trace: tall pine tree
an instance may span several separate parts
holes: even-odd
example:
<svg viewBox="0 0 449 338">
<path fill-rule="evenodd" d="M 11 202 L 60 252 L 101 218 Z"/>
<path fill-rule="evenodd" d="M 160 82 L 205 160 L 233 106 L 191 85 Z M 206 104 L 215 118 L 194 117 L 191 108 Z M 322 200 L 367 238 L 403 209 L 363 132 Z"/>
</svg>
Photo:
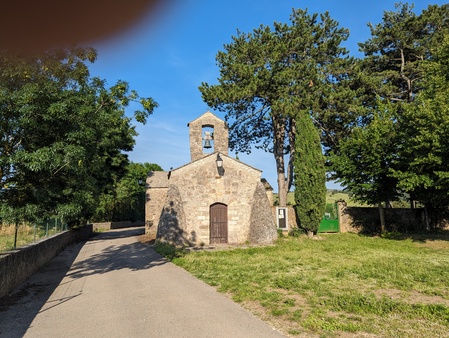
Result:
<svg viewBox="0 0 449 338">
<path fill-rule="evenodd" d="M 295 144 L 296 156 L 294 162 L 295 198 L 296 206 L 296 212 L 300 223 L 300 227 L 306 230 L 309 236 L 313 236 L 317 231 L 321 220 L 325 211 L 326 191 L 325 180 L 326 180 L 325 159 L 322 153 L 319 131 L 314 125 L 309 114 L 305 112 L 301 112 L 297 118 L 297 124 Z"/>
</svg>

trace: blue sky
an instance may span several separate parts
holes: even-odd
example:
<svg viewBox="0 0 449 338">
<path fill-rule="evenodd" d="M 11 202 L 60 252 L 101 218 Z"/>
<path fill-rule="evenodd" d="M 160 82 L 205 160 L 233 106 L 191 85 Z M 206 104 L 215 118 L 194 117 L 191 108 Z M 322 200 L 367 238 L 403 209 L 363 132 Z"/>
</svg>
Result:
<svg viewBox="0 0 449 338">
<path fill-rule="evenodd" d="M 190 161 L 188 130 L 187 123 L 209 110 L 206 104 L 202 101 L 198 86 L 203 82 L 216 85 L 219 70 L 215 62 L 215 56 L 237 31 L 250 32 L 261 24 L 272 25 L 275 21 L 288 23 L 292 8 L 308 8 L 309 13 L 321 13 L 326 11 L 344 27 L 350 29 L 350 36 L 345 45 L 352 55 L 359 56 L 357 43 L 366 41 L 371 36 L 367 23 L 380 24 L 384 10 L 394 10 L 395 1 L 385 0 L 372 1 L 364 0 L 181 0 L 173 0 L 170 5 L 155 13 L 144 16 L 132 27 L 116 35 L 104 40 L 90 43 L 99 53 L 98 60 L 90 67 L 92 76 L 98 76 L 106 80 L 111 87 L 117 80 L 125 80 L 142 96 L 154 98 L 160 105 L 145 125 L 136 125 L 138 135 L 134 149 L 128 156 L 134 162 L 158 163 L 165 170 L 182 166 Z M 277 191 L 275 160 L 273 155 L 260 150 L 255 150 L 249 155 L 239 154 L 240 160 L 263 171 L 263 175 Z M 418 0 L 414 2 L 416 14 L 431 4 L 443 5 L 445 1 Z M 339 188 L 337 184 L 329 181 L 328 188 Z M 126 113 L 131 115 L 135 107 L 131 106 Z M 219 117 L 224 118 L 222 113 L 210 110 Z"/>
</svg>

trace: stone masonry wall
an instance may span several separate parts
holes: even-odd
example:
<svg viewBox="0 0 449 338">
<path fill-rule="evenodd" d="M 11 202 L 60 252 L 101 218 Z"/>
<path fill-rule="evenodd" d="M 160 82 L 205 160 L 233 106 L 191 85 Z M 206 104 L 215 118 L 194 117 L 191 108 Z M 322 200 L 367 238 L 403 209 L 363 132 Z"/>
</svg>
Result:
<svg viewBox="0 0 449 338">
<path fill-rule="evenodd" d="M 213 141 L 214 145 L 214 152 L 218 152 L 222 154 L 228 155 L 228 128 L 225 122 L 209 112 L 207 112 L 190 123 L 189 124 L 190 151 L 191 153 L 191 162 L 195 161 L 208 155 L 204 153 L 203 148 L 202 131 L 203 127 L 213 127 L 214 131 L 214 137 Z"/>
<path fill-rule="evenodd" d="M 249 237 L 249 243 L 265 244 L 269 244 L 277 239 L 277 234 L 276 225 L 272 216 L 270 202 L 266 193 L 265 188 L 261 182 L 258 182 L 255 193 L 254 192 L 253 203 L 251 213 L 251 221 Z"/>
<path fill-rule="evenodd" d="M 145 214 L 145 218 L 146 234 L 157 234 L 157 227 L 159 223 L 160 218 L 162 209 L 166 202 L 168 188 L 150 188 L 152 189 L 147 189 L 146 193 Z"/>
<path fill-rule="evenodd" d="M 157 236 L 158 240 L 168 242 L 180 246 L 189 246 L 195 244 L 195 233 L 186 231 L 186 219 L 180 192 L 177 186 L 171 184 L 168 189 L 166 201 L 161 214 L 157 230 Z"/>
<path fill-rule="evenodd" d="M 379 209 L 376 207 L 347 207 L 345 201 L 338 202 L 339 222 L 341 232 L 350 232 L 375 233 L 380 231 L 380 222 Z M 426 229 L 425 218 L 425 211 L 421 208 L 414 209 L 406 208 L 385 208 L 385 218 L 387 231 L 411 232 L 422 231 Z M 448 217 L 444 214 L 429 213 L 431 224 L 431 228 L 445 229 L 449 228 Z"/>
<path fill-rule="evenodd" d="M 249 239 L 251 213 L 254 195 L 260 176 L 261 172 L 255 169 L 227 156 L 223 155 L 223 171 L 219 173 L 216 164 L 216 155 L 213 154 L 173 171 L 169 183 L 178 186 L 183 202 L 183 208 L 186 219 L 186 226 L 184 230 L 189 234 L 195 233 L 195 244 L 209 243 L 209 214 L 211 205 L 218 202 L 228 205 L 228 243 L 233 244 L 243 243 Z"/>
</svg>

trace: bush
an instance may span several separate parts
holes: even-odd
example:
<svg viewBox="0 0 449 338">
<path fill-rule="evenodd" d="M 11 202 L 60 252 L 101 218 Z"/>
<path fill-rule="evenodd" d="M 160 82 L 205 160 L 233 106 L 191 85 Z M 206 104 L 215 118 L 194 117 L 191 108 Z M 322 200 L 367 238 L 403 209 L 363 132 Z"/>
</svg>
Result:
<svg viewBox="0 0 449 338">
<path fill-rule="evenodd" d="M 172 261 L 175 257 L 176 258 L 184 256 L 185 252 L 185 250 L 175 247 L 175 246 L 165 242 L 161 242 L 157 241 L 155 245 L 155 250 L 162 256 Z"/>
<path fill-rule="evenodd" d="M 301 235 L 305 234 L 305 230 L 301 228 L 297 228 L 299 227 L 295 228 L 294 228 L 289 231 L 289 236 L 294 237 L 299 237 Z"/>
</svg>

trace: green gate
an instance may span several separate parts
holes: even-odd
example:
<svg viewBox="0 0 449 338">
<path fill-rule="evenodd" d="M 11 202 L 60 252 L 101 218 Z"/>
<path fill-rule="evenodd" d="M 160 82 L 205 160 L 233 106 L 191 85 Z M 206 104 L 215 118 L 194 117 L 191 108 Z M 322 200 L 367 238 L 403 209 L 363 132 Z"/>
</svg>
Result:
<svg viewBox="0 0 449 338">
<path fill-rule="evenodd" d="M 326 206 L 325 214 L 320 224 L 318 229 L 318 233 L 332 233 L 339 232 L 339 226 L 338 213 L 337 204 L 335 203 L 327 203 Z"/>
</svg>

